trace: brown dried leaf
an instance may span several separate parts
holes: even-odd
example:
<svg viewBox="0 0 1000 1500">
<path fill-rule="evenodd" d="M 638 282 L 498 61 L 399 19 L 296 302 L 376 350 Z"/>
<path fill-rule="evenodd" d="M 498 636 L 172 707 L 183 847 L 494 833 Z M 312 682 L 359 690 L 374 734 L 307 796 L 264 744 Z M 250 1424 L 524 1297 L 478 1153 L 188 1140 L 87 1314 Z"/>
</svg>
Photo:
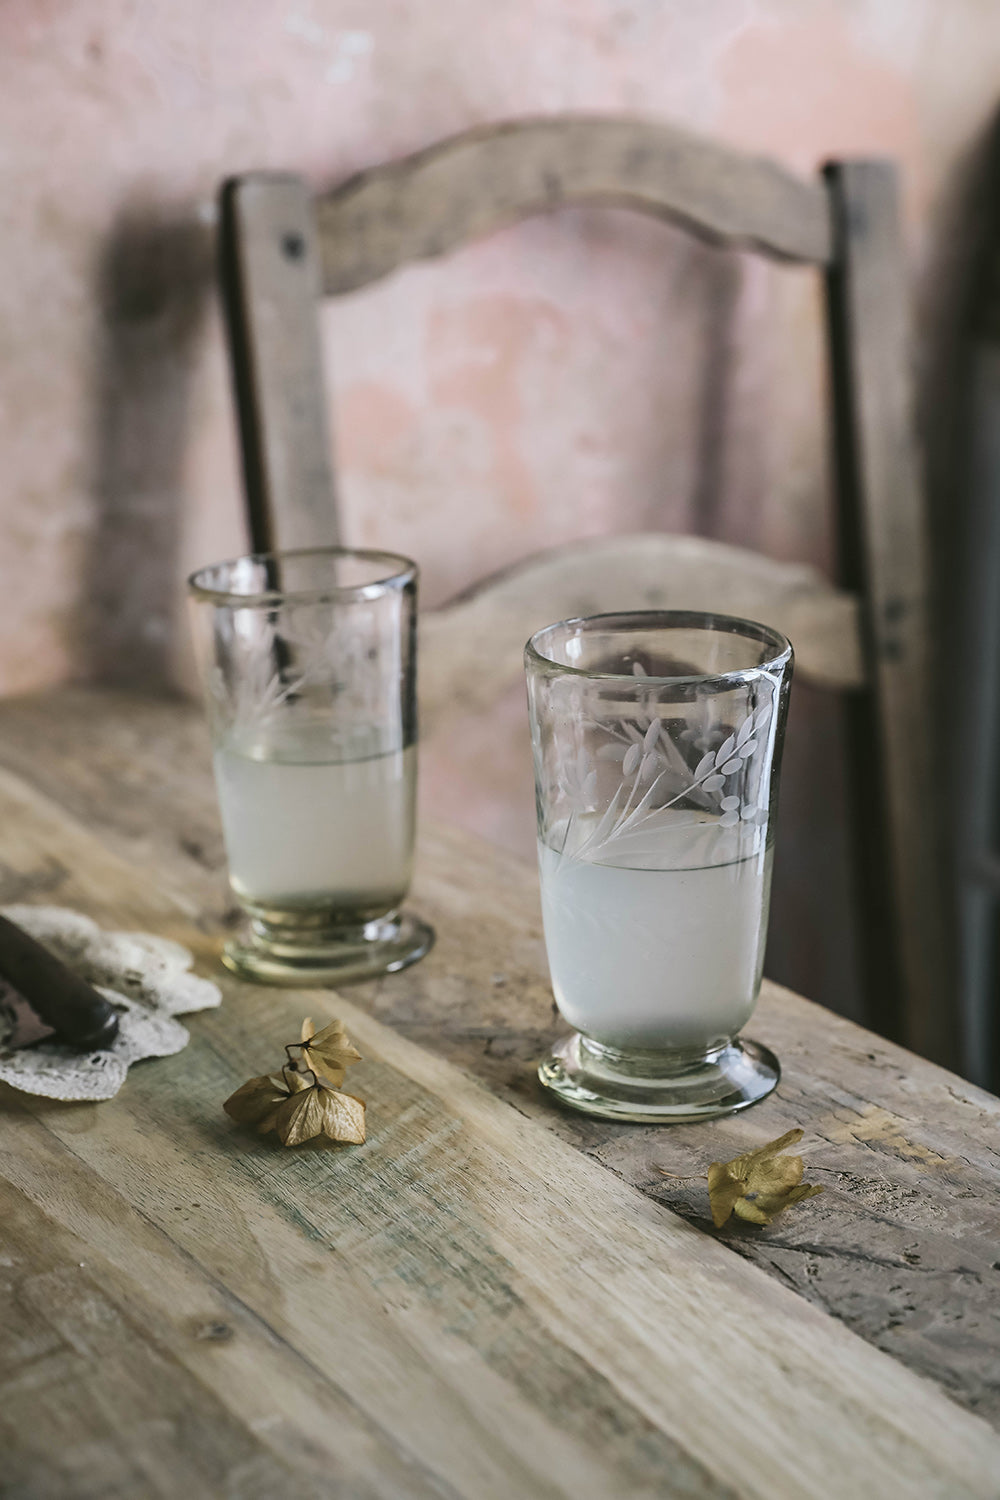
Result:
<svg viewBox="0 0 1000 1500">
<path fill-rule="evenodd" d="M 337 1091 L 321 1089 L 323 1116 L 323 1132 L 330 1140 L 360 1144 L 365 1142 L 365 1105 L 363 1101 L 351 1095 Z"/>
<path fill-rule="evenodd" d="M 263 1123 L 287 1097 L 287 1091 L 278 1080 L 270 1076 L 261 1076 L 251 1079 L 234 1092 L 224 1103 L 223 1108 L 229 1116 L 241 1125 L 256 1126 L 263 1130 L 271 1127 Z"/>
<path fill-rule="evenodd" d="M 743 1154 L 726 1163 L 711 1163 L 708 1172 L 708 1185 L 713 1221 L 717 1227 L 722 1227 L 733 1213 L 749 1222 L 767 1224 L 786 1207 L 823 1191 L 821 1186 L 802 1183 L 804 1168 L 802 1158 L 798 1156 L 779 1158 L 779 1153 L 802 1138 L 803 1130 L 795 1129 L 753 1151 Z"/>
<path fill-rule="evenodd" d="M 303 1023 L 301 1037 L 304 1061 L 316 1076 L 333 1088 L 338 1088 L 343 1081 L 347 1067 L 361 1059 L 361 1053 L 349 1042 L 341 1020 L 333 1020 L 319 1032 L 315 1031 L 311 1019 L 307 1018 Z"/>
</svg>

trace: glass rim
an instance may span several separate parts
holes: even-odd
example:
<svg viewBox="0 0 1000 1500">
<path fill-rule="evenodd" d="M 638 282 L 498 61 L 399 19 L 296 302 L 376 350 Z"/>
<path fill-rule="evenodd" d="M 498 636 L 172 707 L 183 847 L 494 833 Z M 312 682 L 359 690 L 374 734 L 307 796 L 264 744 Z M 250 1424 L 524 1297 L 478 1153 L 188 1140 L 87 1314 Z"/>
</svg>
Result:
<svg viewBox="0 0 1000 1500">
<path fill-rule="evenodd" d="M 782 669 L 794 660 L 792 644 L 783 634 L 772 627 L 740 617 L 701 611 L 669 610 L 639 610 L 610 612 L 569 618 L 544 626 L 530 637 L 524 649 L 525 666 L 536 666 L 545 671 L 588 680 L 656 687 L 707 685 L 740 685 L 754 680 L 761 675 Z M 559 662 L 544 653 L 540 640 L 551 632 L 570 627 L 597 625 L 623 629 L 670 629 L 697 628 L 747 636 L 771 647 L 773 655 L 754 666 L 725 672 L 663 676 L 630 674 L 596 671 Z"/>
<path fill-rule="evenodd" d="M 193 599 L 222 607 L 245 608 L 275 608 L 284 603 L 305 604 L 373 599 L 391 590 L 401 590 L 418 578 L 419 566 L 408 557 L 383 550 L 337 546 L 316 547 L 246 553 L 198 568 L 187 577 L 187 590 Z M 328 584 L 299 589 L 266 589 L 251 593 L 213 587 L 202 580 L 221 569 L 233 569 L 244 562 L 265 564 L 310 557 L 353 558 L 386 565 L 386 574 L 363 584 L 347 585 Z"/>
</svg>

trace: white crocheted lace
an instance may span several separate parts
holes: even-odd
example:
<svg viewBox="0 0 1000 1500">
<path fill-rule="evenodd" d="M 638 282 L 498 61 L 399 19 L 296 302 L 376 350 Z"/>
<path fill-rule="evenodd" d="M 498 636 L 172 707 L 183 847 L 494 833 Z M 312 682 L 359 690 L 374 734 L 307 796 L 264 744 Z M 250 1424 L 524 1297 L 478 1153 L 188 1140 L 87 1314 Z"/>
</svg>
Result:
<svg viewBox="0 0 1000 1500">
<path fill-rule="evenodd" d="M 104 932 L 94 921 L 70 909 L 45 906 L 12 905 L 0 909 L 0 914 L 17 924 L 103 993 L 119 1012 L 119 1031 L 114 1044 L 106 1050 L 82 1053 L 49 1039 L 16 1050 L 4 1049 L 5 1017 L 13 1013 L 13 995 L 0 980 L 0 1080 L 26 1092 L 66 1101 L 93 1101 L 111 1098 L 120 1090 L 131 1064 L 147 1058 L 173 1055 L 185 1047 L 190 1035 L 176 1016 L 220 1005 L 221 992 L 213 982 L 189 973 L 193 955 L 178 943 L 148 933 Z"/>
</svg>

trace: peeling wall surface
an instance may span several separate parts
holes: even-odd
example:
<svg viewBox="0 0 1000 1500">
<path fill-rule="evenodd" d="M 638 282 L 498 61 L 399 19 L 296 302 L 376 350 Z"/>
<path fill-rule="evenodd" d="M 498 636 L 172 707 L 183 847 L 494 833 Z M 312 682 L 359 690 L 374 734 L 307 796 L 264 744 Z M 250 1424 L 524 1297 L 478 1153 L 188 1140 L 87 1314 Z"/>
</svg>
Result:
<svg viewBox="0 0 1000 1500">
<path fill-rule="evenodd" d="M 935 373 L 943 367 L 970 234 L 969 186 L 1000 92 L 1000 5 L 990 0 L 510 0 L 502 5 L 436 0 L 0 0 L 0 136 L 4 179 L 0 339 L 3 549 L 0 553 L 0 692 L 17 693 L 86 675 L 156 684 L 187 675 L 181 579 L 190 568 L 243 547 L 238 468 L 213 269 L 216 188 L 225 175 L 261 167 L 298 171 L 318 189 L 471 125 L 534 113 L 624 111 L 678 123 L 811 173 L 826 156 L 889 155 L 900 161 L 916 321 L 914 354 L 929 441 L 934 442 Z M 347 538 L 409 552 L 420 561 L 430 604 L 537 547 L 619 529 L 683 528 L 829 567 L 832 552 L 819 291 L 815 275 L 709 249 L 672 229 L 616 211 L 565 211 L 512 228 L 437 262 L 414 267 L 324 309 L 323 330 Z M 796 945 L 777 943 L 772 971 L 838 1003 L 845 937 L 826 909 L 846 900 L 834 712 L 802 693 L 783 808 L 788 850 L 776 900 Z M 425 799 L 510 844 L 531 844 L 520 697 L 425 755 Z"/>
</svg>

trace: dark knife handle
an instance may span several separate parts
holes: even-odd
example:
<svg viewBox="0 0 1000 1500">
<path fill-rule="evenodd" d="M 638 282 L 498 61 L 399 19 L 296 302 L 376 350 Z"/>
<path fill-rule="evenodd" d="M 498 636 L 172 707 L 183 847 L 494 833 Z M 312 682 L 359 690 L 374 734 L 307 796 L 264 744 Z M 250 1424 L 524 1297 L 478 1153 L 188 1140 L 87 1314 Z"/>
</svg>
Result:
<svg viewBox="0 0 1000 1500">
<path fill-rule="evenodd" d="M 0 917 L 0 977 L 8 982 L 53 1030 L 59 1040 L 82 1050 L 106 1048 L 112 1044 L 118 1033 L 118 1016 L 113 1006 L 92 986 L 76 974 L 26 932 L 5 918 Z"/>
</svg>

